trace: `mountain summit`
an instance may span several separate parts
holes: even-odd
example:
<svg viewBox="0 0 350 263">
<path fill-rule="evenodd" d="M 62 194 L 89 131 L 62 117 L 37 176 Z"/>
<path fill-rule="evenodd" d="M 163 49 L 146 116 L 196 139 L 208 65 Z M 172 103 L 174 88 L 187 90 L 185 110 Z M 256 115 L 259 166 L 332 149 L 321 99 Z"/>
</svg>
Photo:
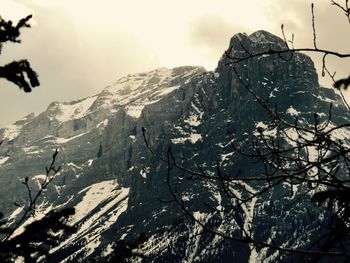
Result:
<svg viewBox="0 0 350 263">
<path fill-rule="evenodd" d="M 53 208 L 75 207 L 77 211 L 72 221 L 78 228 L 78 232 L 71 236 L 62 236 L 60 245 L 50 250 L 50 262 L 98 262 L 109 257 L 118 240 L 135 240 L 143 232 L 148 239 L 143 244 L 143 252 L 150 262 L 226 262 L 239 259 L 239 262 L 268 261 L 283 262 L 283 255 L 267 253 L 263 250 L 253 251 L 247 244 L 224 241 L 214 235 L 202 236 L 200 227 L 184 216 L 177 204 L 158 201 L 169 200 L 170 195 L 165 182 L 167 170 L 166 164 L 149 152 L 142 137 L 141 127 L 146 127 L 149 143 L 158 154 L 165 154 L 170 144 L 176 160 L 186 167 L 196 169 L 200 167 L 215 174 L 217 159 L 227 172 L 241 170 L 248 176 L 257 172 L 256 167 L 247 163 L 245 159 L 232 160 L 233 152 L 228 143 L 227 131 L 235 131 L 235 142 L 242 143 L 256 132 L 256 128 L 269 121 L 269 117 L 239 81 L 228 62 L 228 58 L 223 55 L 214 71 L 209 73 L 201 67 L 162 68 L 147 72 L 125 76 L 102 90 L 99 94 L 67 103 L 54 102 L 39 116 L 30 115 L 8 127 L 0 130 L 0 137 L 4 142 L 0 149 L 0 197 L 3 201 L 1 209 L 12 221 L 21 213 L 20 208 L 14 209 L 12 200 L 25 200 L 26 194 L 19 180 L 27 175 L 34 188 L 41 182 L 45 165 L 49 163 L 52 149 L 58 148 L 62 171 L 52 183 L 41 203 L 41 210 L 45 212 Z M 320 87 L 314 65 L 310 58 L 304 54 L 296 53 L 287 62 L 275 56 L 265 56 L 234 65 L 241 76 L 260 97 L 278 106 L 281 115 L 290 118 L 297 116 L 307 123 L 316 111 L 321 116 L 328 114 L 329 102 L 333 103 L 337 119 L 347 119 L 340 113 L 345 110 L 341 98 L 332 90 Z M 266 197 L 256 200 L 245 208 L 249 217 L 239 219 L 245 224 L 251 224 L 257 234 L 266 239 L 273 234 L 277 240 L 282 240 L 287 229 L 290 236 L 298 236 L 307 229 L 302 220 L 304 209 L 296 209 L 294 214 L 283 213 L 283 189 Z M 204 183 L 184 183 L 183 174 L 176 172 L 177 191 L 196 216 L 228 231 L 235 231 L 234 220 L 223 219 L 217 220 L 213 212 L 202 206 L 205 202 L 219 208 L 226 200 L 216 188 Z M 250 35 L 240 34 L 233 36 L 230 42 L 231 55 L 243 56 L 245 48 L 251 52 L 257 52 L 272 48 L 284 48 L 284 41 L 266 31 L 258 31 Z M 272 220 L 263 221 L 268 212 Z"/>
</svg>

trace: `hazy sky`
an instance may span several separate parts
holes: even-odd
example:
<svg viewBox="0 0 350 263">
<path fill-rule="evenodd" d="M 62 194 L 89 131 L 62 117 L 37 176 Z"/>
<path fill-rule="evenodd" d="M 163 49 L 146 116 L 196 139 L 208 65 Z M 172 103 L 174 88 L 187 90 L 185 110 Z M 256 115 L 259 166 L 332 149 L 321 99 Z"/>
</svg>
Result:
<svg viewBox="0 0 350 263">
<path fill-rule="evenodd" d="M 29 94 L 25 93 L 6 81 L 0 81 L 1 112 L 0 127 L 11 123 L 32 112 L 40 113 L 53 101 L 69 101 L 98 93 L 106 86 L 126 74 L 145 71 L 164 66 L 169 67 L 185 65 L 200 65 L 209 70 L 214 69 L 221 55 L 228 46 L 230 37 L 239 32 L 251 33 L 257 30 L 264 29 L 280 36 L 280 26 L 283 22 L 288 37 L 294 32 L 296 46 L 312 46 L 310 0 L 251 0 L 247 1 L 235 0 L 146 0 L 98 0 L 0 0 L 0 13 L 3 18 L 16 20 L 29 14 L 33 14 L 32 28 L 22 30 L 22 44 L 8 44 L 4 46 L 0 59 L 1 65 L 16 59 L 27 58 L 38 73 L 42 85 Z M 327 0 L 315 1 L 316 24 L 319 47 L 335 49 L 344 52 L 350 52 L 350 26 L 345 17 Z M 340 61 L 329 59 L 330 68 L 337 71 L 339 76 L 347 76 L 350 70 L 350 61 Z M 329 83 L 327 79 L 322 79 L 321 83 Z"/>
</svg>

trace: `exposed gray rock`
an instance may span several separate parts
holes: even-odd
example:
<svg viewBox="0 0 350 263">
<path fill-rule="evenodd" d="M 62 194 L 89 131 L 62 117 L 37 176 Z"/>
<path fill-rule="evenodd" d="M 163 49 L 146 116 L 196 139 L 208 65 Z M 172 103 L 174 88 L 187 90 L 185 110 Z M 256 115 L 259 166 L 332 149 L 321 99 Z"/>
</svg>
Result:
<svg viewBox="0 0 350 263">
<path fill-rule="evenodd" d="M 219 158 L 225 171 L 233 173 L 240 169 L 248 176 L 257 172 L 257 166 L 248 164 L 246 159 L 232 159 L 232 150 L 227 145 L 226 130 L 234 131 L 238 144 L 253 135 L 259 122 L 269 122 L 269 117 L 239 81 L 231 67 L 227 65 L 228 59 L 224 54 L 214 72 L 207 72 L 203 68 L 186 66 L 172 69 L 163 68 L 144 73 L 134 74 L 123 77 L 94 96 L 67 103 L 52 102 L 46 111 L 37 116 L 29 115 L 10 127 L 0 130 L 0 137 L 5 141 L 0 150 L 0 197 L 2 201 L 0 209 L 10 215 L 14 209 L 13 202 L 19 199 L 25 202 L 26 194 L 19 180 L 28 175 L 35 187 L 50 160 L 53 149 L 59 148 L 59 161 L 63 169 L 45 194 L 46 206 L 56 207 L 69 206 L 79 207 L 79 212 L 74 221 L 80 228 L 78 234 L 68 239 L 62 238 L 61 247 L 51 250 L 52 256 L 49 262 L 71 262 L 89 258 L 93 261 L 106 256 L 110 251 L 110 244 L 121 238 L 135 239 L 142 231 L 150 238 L 144 246 L 150 262 L 224 262 L 239 258 L 241 262 L 248 262 L 251 255 L 248 245 L 234 242 L 224 242 L 222 246 L 217 246 L 220 241 L 213 236 L 198 236 L 199 228 L 185 218 L 178 206 L 160 202 L 159 199 L 169 200 L 169 193 L 165 183 L 166 165 L 148 151 L 143 140 L 141 127 L 146 127 L 148 141 L 155 151 L 163 155 L 170 145 L 177 161 L 188 167 L 195 169 L 199 165 L 209 172 L 215 172 L 215 163 Z M 327 113 L 330 100 L 334 103 L 338 122 L 346 119 L 342 113 L 344 107 L 339 96 L 331 90 L 320 87 L 314 65 L 310 57 L 296 52 L 290 60 L 286 61 L 274 56 L 252 59 L 235 66 L 237 70 L 255 92 L 272 104 L 277 103 L 279 112 L 286 118 L 292 118 L 295 113 L 307 121 L 312 117 L 314 112 Z M 288 230 L 293 235 L 297 235 L 308 228 L 298 206 L 294 214 L 286 214 L 283 209 L 283 189 L 279 189 L 254 202 L 251 219 L 243 218 L 235 220 L 251 220 L 257 234 L 266 239 L 275 230 L 277 239 Z M 201 211 L 208 221 L 217 226 L 221 224 L 228 231 L 236 231 L 231 222 L 221 221 L 203 207 L 203 201 L 215 205 L 222 205 L 229 200 L 218 196 L 218 191 L 202 182 L 182 184 L 183 171 L 175 171 L 179 192 L 187 200 L 192 211 Z M 231 56 L 245 56 L 242 46 L 251 52 L 284 48 L 284 42 L 279 38 L 265 31 L 258 31 L 251 35 L 237 34 L 230 40 Z M 271 213 L 273 217 L 268 222 L 257 214 Z M 260 260 L 272 259 L 270 254 L 258 253 Z M 273 260 L 283 262 L 283 257 L 276 256 Z"/>
</svg>

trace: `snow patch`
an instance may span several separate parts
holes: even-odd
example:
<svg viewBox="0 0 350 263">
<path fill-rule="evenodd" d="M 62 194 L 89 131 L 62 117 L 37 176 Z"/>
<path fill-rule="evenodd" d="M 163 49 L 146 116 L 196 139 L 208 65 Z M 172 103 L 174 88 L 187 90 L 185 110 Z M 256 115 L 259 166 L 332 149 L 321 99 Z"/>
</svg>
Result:
<svg viewBox="0 0 350 263">
<path fill-rule="evenodd" d="M 196 220 L 201 221 L 205 220 L 207 218 L 207 214 L 199 211 L 195 211 L 193 214 L 193 216 Z"/>
<path fill-rule="evenodd" d="M 93 97 L 88 97 L 82 100 L 75 103 L 60 103 L 58 104 L 56 109 L 58 113 L 55 117 L 58 121 L 63 122 L 65 122 L 74 119 L 79 119 L 87 115 L 89 109 L 95 101 L 97 97 L 98 96 L 91 96 Z"/>
<path fill-rule="evenodd" d="M 269 129 L 268 125 L 260 121 L 256 123 L 256 129 L 260 128 L 263 129 L 262 134 L 265 136 L 273 137 L 276 138 L 277 134 L 277 127 L 271 128 Z M 253 133 L 255 136 L 259 136 L 261 132 L 257 131 Z"/>
<path fill-rule="evenodd" d="M 335 127 L 337 126 L 333 125 L 329 125 L 329 129 L 333 129 L 335 130 L 333 130 L 330 134 L 332 139 L 335 140 L 348 140 L 350 137 L 350 129 L 346 127 L 341 127 L 343 128 L 334 129 Z"/>
<path fill-rule="evenodd" d="M 221 153 L 220 158 L 222 162 L 224 161 L 227 161 L 231 159 L 234 154 L 234 152 L 229 152 L 231 153 L 222 154 Z"/>
<path fill-rule="evenodd" d="M 72 258 L 83 250 L 86 257 L 91 254 L 92 254 L 101 243 L 100 237 L 103 232 L 110 228 L 111 225 L 115 223 L 118 218 L 127 208 L 127 199 L 129 192 L 129 188 L 122 188 L 116 189 L 118 186 L 114 180 L 109 180 L 91 185 L 78 193 L 82 193 L 85 192 L 83 199 L 80 203 L 75 206 L 76 212 L 72 220 L 76 222 L 80 219 L 83 219 L 78 231 L 58 246 L 50 250 L 50 254 L 62 248 L 71 243 L 80 242 L 84 242 L 85 246 L 63 260 L 61 262 L 72 262 Z M 90 212 L 103 202 L 104 204 L 99 210 L 92 214 Z"/>
<path fill-rule="evenodd" d="M 105 257 L 109 255 L 114 251 L 113 246 L 113 244 L 108 244 L 104 251 L 102 253 L 102 257 Z"/>
<path fill-rule="evenodd" d="M 200 110 L 199 109 L 192 101 L 191 104 L 192 110 L 191 110 L 189 115 L 187 119 L 184 120 L 184 122 L 189 124 L 191 126 L 195 126 L 195 127 L 200 125 L 202 121 L 202 118 L 204 114 L 204 112 Z"/>
<path fill-rule="evenodd" d="M 31 178 L 34 180 L 44 180 L 46 177 L 46 175 L 42 174 L 38 174 L 40 175 L 36 175 Z"/>
<path fill-rule="evenodd" d="M 268 128 L 268 125 L 262 122 L 262 121 L 258 121 L 260 122 L 257 122 L 255 126 L 257 127 L 255 128 L 260 128 L 264 129 L 264 130 Z"/>
<path fill-rule="evenodd" d="M 6 127 L 5 128 L 3 135 L 3 140 L 12 140 L 16 138 L 19 134 L 22 127 L 22 126 L 12 124 Z"/>
<path fill-rule="evenodd" d="M 105 120 L 101 122 L 96 125 L 96 128 L 99 128 L 104 129 L 108 124 L 108 119 L 105 119 Z"/>
<path fill-rule="evenodd" d="M 100 203 L 107 198 L 111 196 L 111 193 L 116 186 L 115 180 L 110 180 L 94 184 L 80 191 L 78 194 L 85 192 L 85 194 L 81 202 L 78 203 L 75 207 L 75 215 L 71 218 L 72 222 L 76 222 L 86 216 L 88 212 L 92 210 L 94 208 Z"/>
<path fill-rule="evenodd" d="M 24 147 L 23 150 L 27 155 L 35 155 L 40 153 L 41 152 L 43 151 L 39 149 L 38 146 L 32 146 L 30 147 Z"/>
<path fill-rule="evenodd" d="M 142 169 L 141 169 L 140 174 L 145 180 L 147 177 L 147 175 L 150 171 L 150 167 L 146 167 Z"/>
<path fill-rule="evenodd" d="M 59 144 L 63 144 L 75 139 L 76 139 L 87 134 L 88 132 L 84 133 L 83 133 L 67 138 L 63 138 L 57 137 L 55 138 L 55 142 Z"/>
<path fill-rule="evenodd" d="M 14 222 L 14 221 L 17 217 L 23 210 L 23 207 L 18 207 L 18 208 L 14 210 L 8 218 L 9 225 L 10 224 Z"/>
<path fill-rule="evenodd" d="M 190 135 L 190 140 L 192 144 L 193 142 L 193 144 L 200 140 L 202 140 L 202 138 L 201 134 L 193 133 Z"/>
<path fill-rule="evenodd" d="M 287 113 L 292 116 L 297 116 L 301 113 L 300 112 L 296 110 L 296 109 L 291 106 L 287 109 Z"/>
<path fill-rule="evenodd" d="M 12 235 L 11 238 L 12 238 L 21 234 L 25 231 L 25 227 L 29 225 L 35 221 L 38 221 L 45 217 L 52 209 L 53 207 L 52 205 L 48 206 L 47 207 L 45 203 L 41 203 L 43 204 L 38 205 L 36 211 L 35 217 L 30 217 L 18 228 L 15 231 Z M 18 213 L 20 213 L 20 211 L 14 210 Z"/>
<path fill-rule="evenodd" d="M 126 109 L 126 113 L 130 116 L 134 118 L 139 118 L 141 116 L 142 110 L 143 110 L 145 105 L 130 105 L 132 106 L 127 106 Z"/>
<path fill-rule="evenodd" d="M 0 156 L 0 165 L 4 165 L 2 164 L 6 163 L 6 161 L 10 158 L 8 157 Z"/>
<path fill-rule="evenodd" d="M 331 98 L 321 96 L 319 95 L 320 96 L 315 96 L 316 98 L 320 100 L 328 103 L 332 103 L 334 106 L 338 106 L 339 102 L 338 104 L 338 101 L 330 99 Z"/>
<path fill-rule="evenodd" d="M 190 141 L 193 144 L 197 142 L 198 141 L 202 140 L 202 138 L 201 134 L 193 133 L 191 135 L 190 133 L 188 137 L 185 137 L 175 138 L 171 139 L 171 140 L 173 144 L 182 144 L 186 142 L 186 141 Z"/>
<path fill-rule="evenodd" d="M 180 86 L 178 84 L 177 86 L 173 86 L 166 88 L 161 89 L 161 90 L 156 92 L 155 94 L 159 96 L 164 96 L 178 89 L 179 89 Z"/>
<path fill-rule="evenodd" d="M 93 163 L 94 159 L 89 159 L 86 163 L 87 166 L 90 167 L 91 167 L 92 163 Z"/>
</svg>

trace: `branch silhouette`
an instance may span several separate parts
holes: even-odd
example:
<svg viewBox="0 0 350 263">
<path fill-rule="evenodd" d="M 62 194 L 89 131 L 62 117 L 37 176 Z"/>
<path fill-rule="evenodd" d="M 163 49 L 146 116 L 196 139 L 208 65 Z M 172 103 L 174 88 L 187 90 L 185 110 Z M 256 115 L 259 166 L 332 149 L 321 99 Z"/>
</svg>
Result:
<svg viewBox="0 0 350 263">
<path fill-rule="evenodd" d="M 15 61 L 0 67 L 0 78 L 3 78 L 16 85 L 21 89 L 22 89 L 26 92 L 31 92 L 33 88 L 38 87 L 40 84 L 37 73 L 31 68 L 30 63 L 26 60 L 21 60 Z M 13 25 L 12 21 L 5 21 L 0 16 L 0 51 L 1 53 L 3 44 L 7 42 L 20 43 L 21 41 L 19 38 L 20 34 L 20 30 L 24 27 L 30 27 L 28 21 L 33 17 L 30 15 L 25 18 L 21 19 L 17 24 L 18 25 Z"/>
</svg>

